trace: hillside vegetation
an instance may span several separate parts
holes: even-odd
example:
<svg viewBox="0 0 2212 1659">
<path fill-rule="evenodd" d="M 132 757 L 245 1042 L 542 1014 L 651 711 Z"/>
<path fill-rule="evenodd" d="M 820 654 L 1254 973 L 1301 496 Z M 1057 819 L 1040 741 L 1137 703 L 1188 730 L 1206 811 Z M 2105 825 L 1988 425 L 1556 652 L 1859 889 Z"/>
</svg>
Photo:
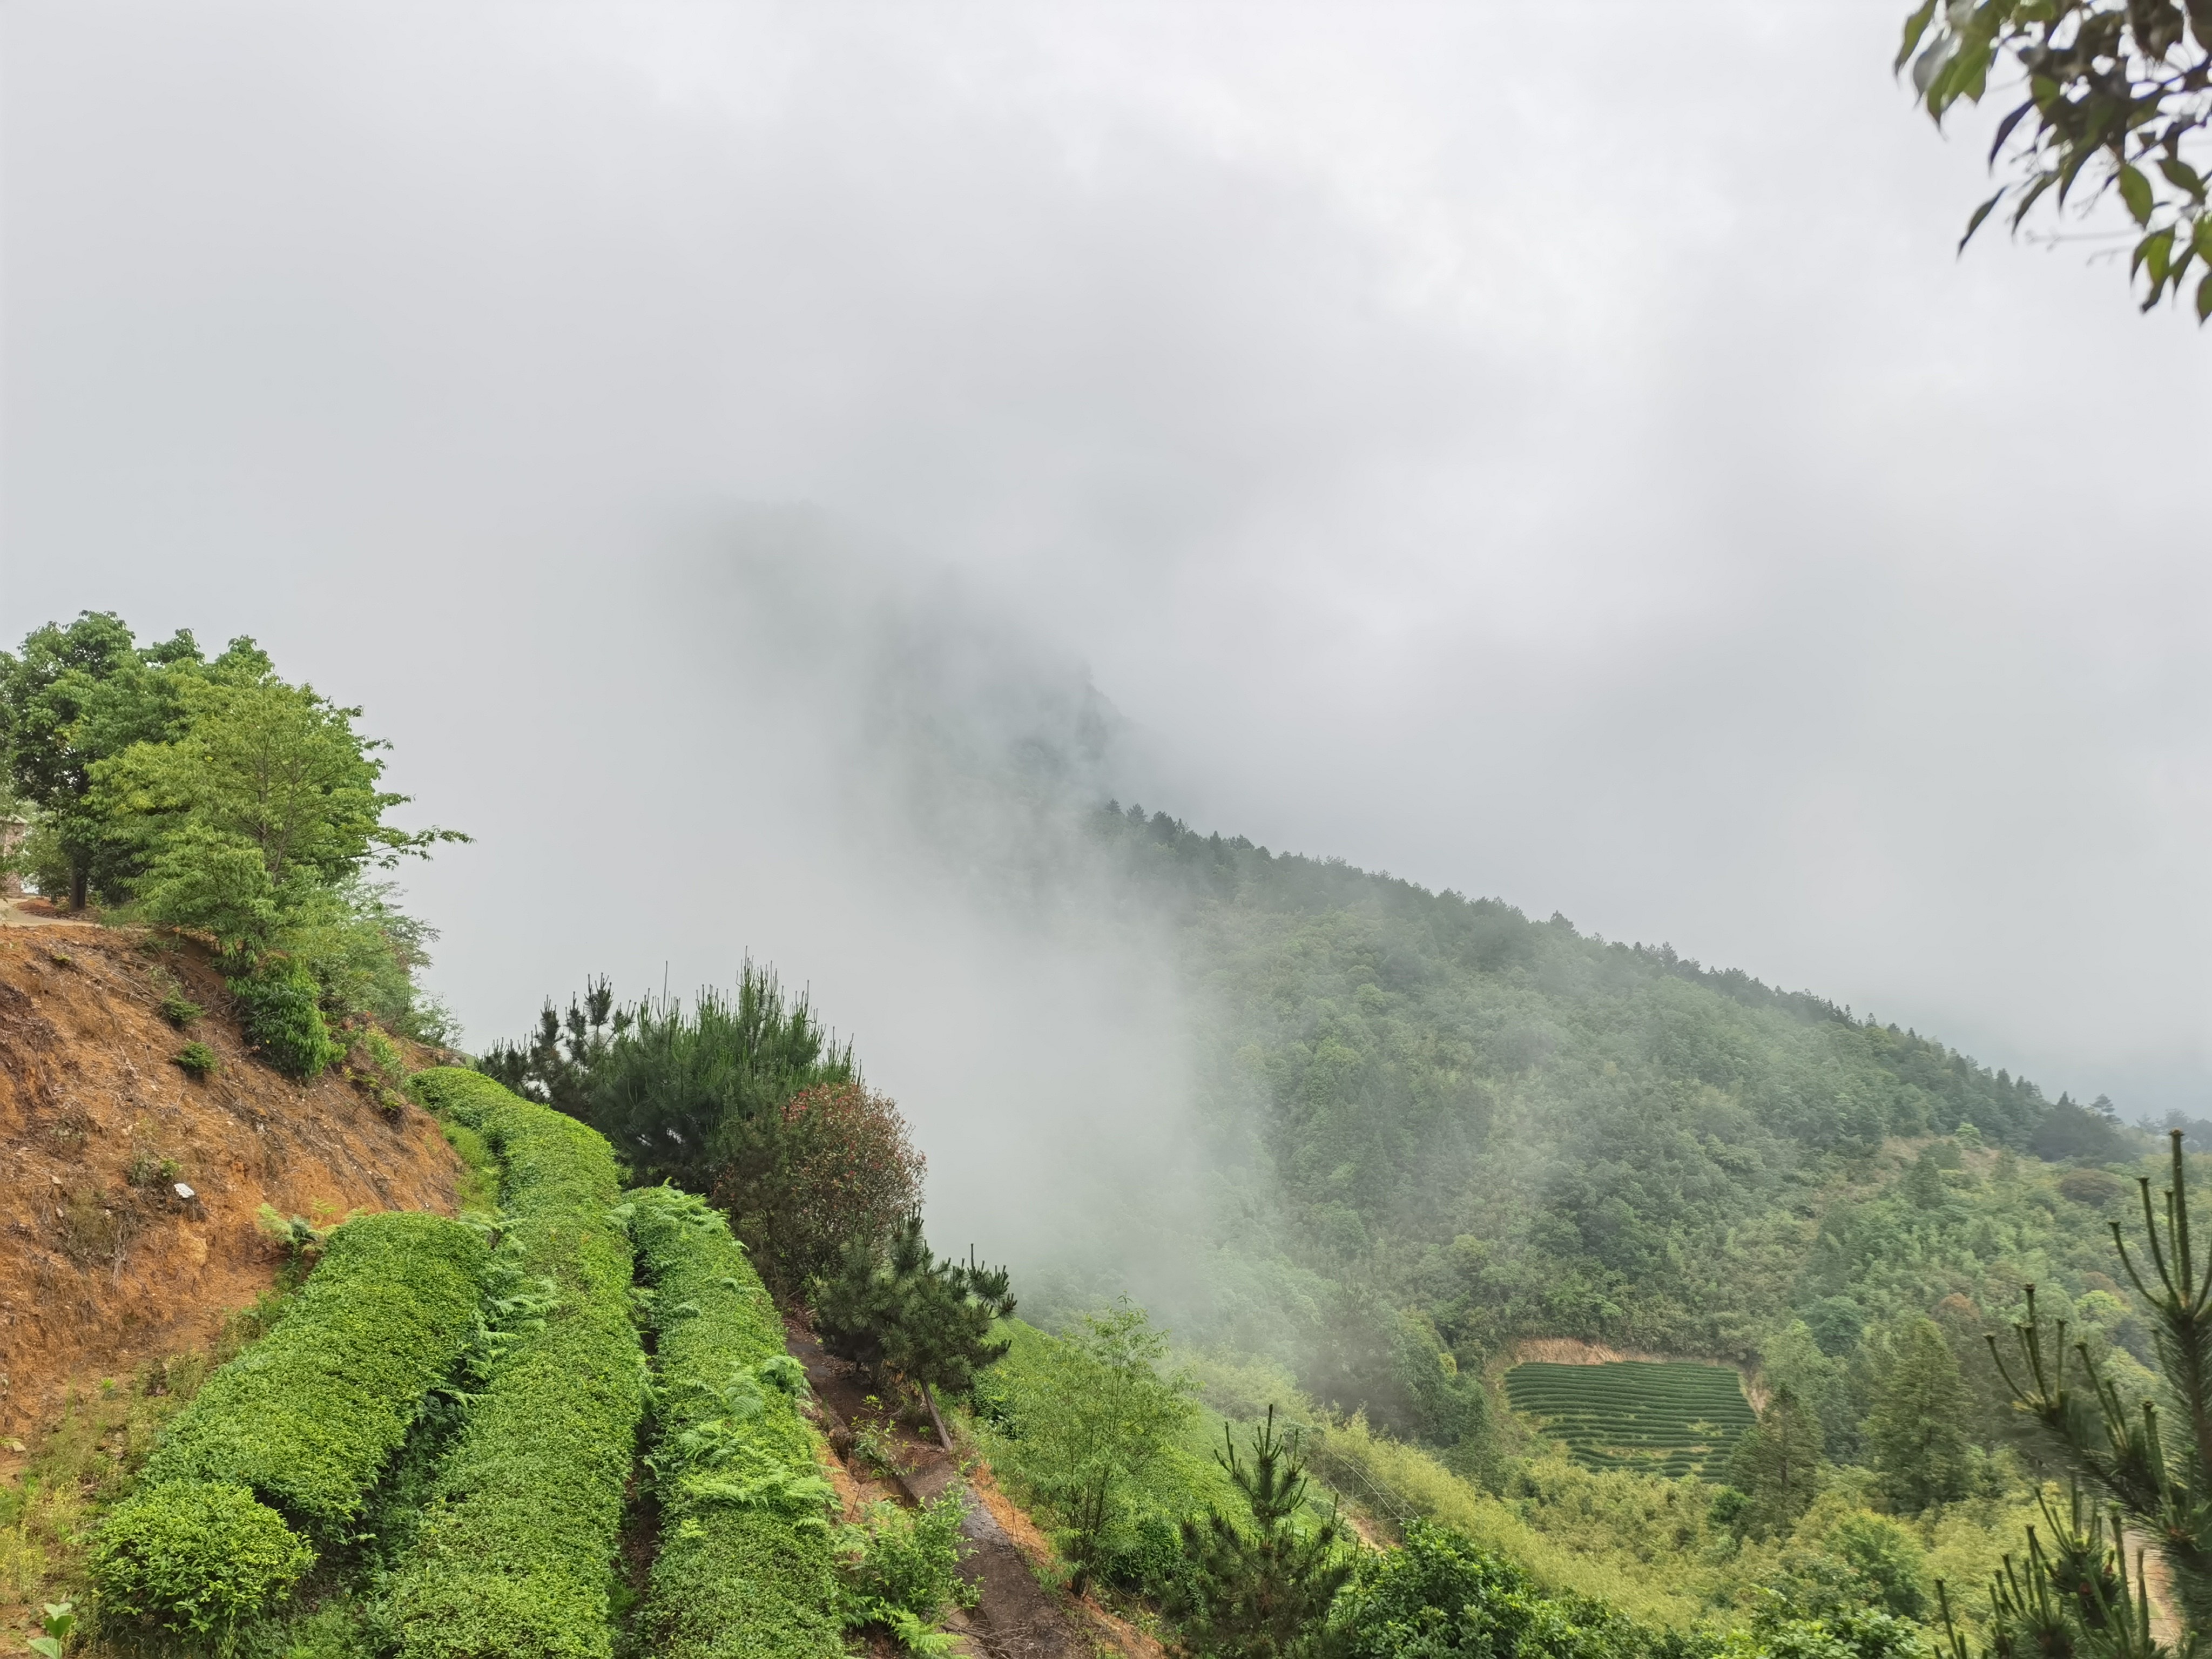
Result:
<svg viewBox="0 0 2212 1659">
<path fill-rule="evenodd" d="M 15 1106 L 89 1162 L 86 1114 L 61 1109 L 33 1005 L 92 976 L 176 1036 L 163 1086 L 252 1107 L 264 1072 L 312 1083 L 330 1067 L 398 1133 L 430 1110 L 462 1164 L 461 1215 L 258 1216 L 283 1263 L 280 1292 L 205 1358 L 148 1370 L 51 1427 L 0 1509 L 0 1560 L 19 1595 L 60 1586 L 38 1650 L 356 1659 L 617 1659 L 952 1651 L 951 1628 L 1008 1653 L 1164 1643 L 1194 1659 L 1909 1659 L 1936 1640 L 2156 1659 L 2147 1585 L 2112 1551 L 2123 1531 L 2160 1539 L 2185 1634 L 2203 1583 L 2199 1463 L 2167 1457 L 2156 1423 L 2212 1423 L 2212 1273 L 2188 1241 L 2183 1133 L 2162 1166 L 2116 1116 L 1821 1000 L 1475 901 L 1108 807 L 1089 826 L 1124 901 L 1167 925 L 1182 956 L 1204 1165 L 1203 1270 L 1170 1328 L 1129 1297 L 1015 1316 L 1021 1288 L 1006 1268 L 938 1256 L 924 1236 L 922 1160 L 897 1109 L 810 1006 L 749 962 L 732 990 L 618 1003 L 606 981 L 471 1068 L 421 1065 L 436 1012 L 414 984 L 424 935 L 363 872 L 443 836 L 391 828 L 373 743 L 244 641 L 210 660 L 187 637 L 141 649 L 112 617 L 83 617 L 0 665 L 11 778 L 34 814 L 22 860 L 50 898 L 127 925 L 80 961 L 48 945 L 33 987 L 0 996 L 0 1042 L 36 1062 Z M 125 1180 L 186 1237 L 215 1211 L 153 1130 Z M 2112 1253 L 2138 1172 L 2174 1194 L 2148 1273 Z M 119 1283 L 133 1232 L 96 1198 L 53 1207 L 62 1231 L 111 1241 Z M 331 1149 L 321 1097 L 303 1087 L 269 1109 L 278 1138 Z M 2053 1455 L 2091 1483 L 2086 1504 L 2040 1483 Z M 1981 1339 L 2018 1316 L 2023 1345 L 2007 1374 Z M 2036 1516 L 2046 1539 L 1977 1600 Z M 108 1084 L 136 1105 L 147 1084 L 130 1060 Z"/>
<path fill-rule="evenodd" d="M 1200 1105 L 1217 1155 L 1216 1291 L 1210 1336 L 1288 1360 L 1319 1394 L 1444 1443 L 1476 1431 L 1481 1407 L 1471 1379 L 1522 1337 L 1576 1336 L 1626 1348 L 1754 1362 L 1801 1322 L 1828 1358 L 1857 1353 L 1863 1335 L 1961 1296 L 1994 1319 L 2029 1279 L 2057 1279 L 2072 1296 L 2112 1287 L 2104 1207 L 2132 1188 L 2094 1175 L 2059 1191 L 2063 1171 L 2142 1158 L 2148 1144 L 2111 1118 L 1918 1035 L 1651 946 L 1609 942 L 1505 906 L 1198 832 L 1135 809 L 1099 814 L 1097 832 L 1129 882 L 1176 921 L 1195 1007 Z"/>
</svg>

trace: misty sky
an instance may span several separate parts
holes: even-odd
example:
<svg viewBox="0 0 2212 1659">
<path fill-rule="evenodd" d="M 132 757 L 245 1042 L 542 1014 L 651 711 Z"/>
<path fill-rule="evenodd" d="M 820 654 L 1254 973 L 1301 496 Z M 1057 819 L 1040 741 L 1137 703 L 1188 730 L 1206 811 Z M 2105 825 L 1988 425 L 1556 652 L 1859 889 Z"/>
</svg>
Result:
<svg viewBox="0 0 2212 1659">
<path fill-rule="evenodd" d="M 1174 1062 L 1117 1040 L 1171 1020 L 1141 953 L 1060 933 L 1013 946 L 899 850 L 872 782 L 888 740 L 838 690 L 879 673 L 881 635 L 843 618 L 892 615 L 963 673 L 1096 688 L 1125 720 L 1111 780 L 1192 822 L 1510 902 L 1832 996 L 2135 1115 L 2210 1106 L 2205 485 L 2212 471 L 2212 340 L 2179 315 L 2139 318 L 2093 246 L 1952 246 L 1984 185 L 1978 122 L 1939 138 L 1887 74 L 1902 1 L 1409 5 L 123 5 L 13 0 L 1 12 L 0 635 L 89 607 L 118 609 L 143 630 L 257 635 L 288 672 L 364 706 L 420 816 L 478 836 L 410 881 L 444 939 L 435 981 L 481 1042 L 602 968 L 629 990 L 727 976 L 746 947 L 805 981 L 943 1151 L 964 1090 L 1009 1103 L 1041 1087 L 1172 1096 Z M 724 543 L 836 581 L 790 615 L 704 570 Z"/>
</svg>

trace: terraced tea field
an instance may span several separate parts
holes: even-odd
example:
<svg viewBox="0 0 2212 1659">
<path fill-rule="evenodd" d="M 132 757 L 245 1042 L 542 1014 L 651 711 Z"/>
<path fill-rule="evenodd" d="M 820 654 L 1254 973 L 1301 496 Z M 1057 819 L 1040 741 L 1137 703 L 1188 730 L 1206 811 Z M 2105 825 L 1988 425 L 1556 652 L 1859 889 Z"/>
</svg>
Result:
<svg viewBox="0 0 2212 1659">
<path fill-rule="evenodd" d="M 1575 1461 L 1592 1469 L 1626 1469 L 1672 1477 L 1694 1474 L 1718 1481 L 1738 1440 L 1756 1421 L 1734 1369 L 1692 1362 L 1621 1361 L 1592 1365 L 1526 1362 L 1506 1372 L 1506 1392 L 1511 1407 L 1536 1419 L 1544 1434 L 1564 1442 Z"/>
</svg>

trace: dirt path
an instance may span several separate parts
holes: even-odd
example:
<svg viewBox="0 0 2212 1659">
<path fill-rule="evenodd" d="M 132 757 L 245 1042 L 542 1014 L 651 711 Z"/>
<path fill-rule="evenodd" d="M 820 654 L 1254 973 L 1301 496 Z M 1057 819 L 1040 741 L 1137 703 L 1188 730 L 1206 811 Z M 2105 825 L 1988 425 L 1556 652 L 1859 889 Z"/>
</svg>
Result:
<svg viewBox="0 0 2212 1659">
<path fill-rule="evenodd" d="M 1029 1560 L 993 1510 L 970 1486 L 962 1528 L 974 1552 L 962 1563 L 962 1575 L 979 1590 L 978 1604 L 971 1613 L 948 1620 L 967 1652 L 993 1659 L 1092 1659 L 1094 1646 L 1068 1617 L 1058 1597 L 1039 1583 Z M 805 1327 L 793 1320 L 786 1323 L 789 1350 L 802 1363 L 831 1431 L 848 1428 L 866 1413 L 866 1386 L 849 1364 L 828 1356 Z M 917 1504 L 933 1501 L 956 1484 L 966 1486 L 957 1462 L 933 1442 L 899 1429 L 893 1431 L 897 1449 L 892 1474 L 908 1497 Z"/>
<path fill-rule="evenodd" d="M 70 916 L 57 913 L 49 902 L 34 897 L 27 898 L 0 895 L 0 927 L 97 927 L 97 921 L 88 916 Z"/>
</svg>

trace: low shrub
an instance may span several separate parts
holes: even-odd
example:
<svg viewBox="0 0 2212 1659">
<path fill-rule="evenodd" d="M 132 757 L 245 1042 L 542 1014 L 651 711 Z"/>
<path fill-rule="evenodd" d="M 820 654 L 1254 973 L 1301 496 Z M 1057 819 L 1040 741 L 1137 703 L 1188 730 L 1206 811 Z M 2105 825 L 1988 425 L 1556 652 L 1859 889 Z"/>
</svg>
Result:
<svg viewBox="0 0 2212 1659">
<path fill-rule="evenodd" d="M 98 1527 L 90 1560 L 104 1617 L 191 1636 L 227 1631 L 282 1597 L 316 1559 L 313 1549 L 243 1485 L 179 1482 L 145 1489 L 118 1504 Z"/>
<path fill-rule="evenodd" d="M 220 1056 L 204 1042 L 193 1042 L 185 1045 L 173 1057 L 173 1062 L 189 1075 L 196 1079 L 204 1079 L 221 1070 Z"/>
<path fill-rule="evenodd" d="M 611 1651 L 611 1572 L 644 1395 L 643 1361 L 630 1315 L 630 1242 L 608 1215 L 619 1188 L 611 1150 L 603 1138 L 575 1121 L 520 1099 L 483 1075 L 440 1067 L 410 1079 L 416 1100 L 478 1134 L 502 1159 L 503 1232 L 495 1267 L 520 1280 L 551 1285 L 542 1318 L 510 1331 L 483 1366 L 480 1387 L 434 1483 L 414 1539 L 386 1582 L 383 1620 L 399 1659 L 602 1659 Z"/>
<path fill-rule="evenodd" d="M 331 1037 L 319 1006 L 320 989 L 312 972 L 295 959 L 275 959 L 231 982 L 230 992 L 238 1003 L 245 1033 L 258 1050 L 279 1071 L 301 1080 L 311 1079 L 342 1056 L 343 1049 Z"/>
<path fill-rule="evenodd" d="M 220 1370 L 169 1428 L 143 1473 L 148 1486 L 208 1481 L 248 1487 L 320 1541 L 337 1539 L 406 1434 L 431 1389 L 447 1376 L 475 1328 L 487 1249 L 477 1232 L 461 1224 L 426 1213 L 398 1212 L 359 1218 L 328 1233 L 318 1266 L 272 1333 Z"/>
<path fill-rule="evenodd" d="M 163 1019 L 179 1030 L 188 1027 L 203 1018 L 204 1011 L 201 1006 L 173 991 L 164 997 L 157 1010 Z"/>
<path fill-rule="evenodd" d="M 962 1530 L 967 1504 L 965 1489 L 955 1484 L 918 1510 L 904 1510 L 889 1501 L 870 1505 L 862 1527 L 843 1528 L 842 1540 L 853 1557 L 848 1573 L 850 1583 L 847 1620 L 852 1625 L 884 1624 L 912 1645 L 912 1632 L 929 1631 L 953 1606 L 973 1607 L 978 1594 L 958 1573 L 959 1564 L 969 1553 Z"/>
<path fill-rule="evenodd" d="M 657 1332 L 654 1449 L 650 1458 L 662 1509 L 661 1544 L 639 1621 L 650 1650 L 669 1659 L 803 1659 L 842 1654 L 843 1609 L 826 1508 L 833 1492 L 821 1474 L 816 1437 L 797 1407 L 805 1373 L 787 1353 L 781 1317 L 724 1218 L 696 1198 L 665 1187 L 632 1193 L 626 1206 L 643 1267 L 654 1289 L 649 1304 Z"/>
<path fill-rule="evenodd" d="M 1352 1580 L 1337 1597 L 1331 1620 L 1347 1659 L 1442 1659 L 1462 1654 L 1486 1659 L 1670 1659 L 1700 1645 L 1639 1624 L 1595 1600 L 1571 1595 L 1547 1597 L 1521 1567 L 1447 1528 L 1417 1519 L 1409 1524 L 1401 1549 L 1361 1554 Z"/>
</svg>

